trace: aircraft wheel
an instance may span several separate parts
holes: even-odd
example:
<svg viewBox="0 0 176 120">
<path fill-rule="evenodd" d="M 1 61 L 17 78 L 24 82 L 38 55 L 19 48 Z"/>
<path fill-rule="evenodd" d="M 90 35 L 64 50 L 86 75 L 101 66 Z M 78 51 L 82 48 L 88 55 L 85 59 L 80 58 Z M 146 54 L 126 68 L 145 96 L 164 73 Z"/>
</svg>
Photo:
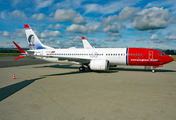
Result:
<svg viewBox="0 0 176 120">
<path fill-rule="evenodd" d="M 82 67 L 79 67 L 79 71 L 85 71 L 85 67 L 84 66 L 80 66 Z"/>
<path fill-rule="evenodd" d="M 152 73 L 155 73 L 155 71 L 156 70 L 152 69 Z"/>
</svg>

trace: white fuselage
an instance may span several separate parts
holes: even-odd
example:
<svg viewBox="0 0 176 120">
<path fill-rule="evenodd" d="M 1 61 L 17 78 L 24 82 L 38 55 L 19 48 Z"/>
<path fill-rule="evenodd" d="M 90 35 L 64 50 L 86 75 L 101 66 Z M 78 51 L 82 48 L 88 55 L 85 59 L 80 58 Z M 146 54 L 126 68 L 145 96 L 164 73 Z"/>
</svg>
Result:
<svg viewBox="0 0 176 120">
<path fill-rule="evenodd" d="M 91 59 L 89 60 L 96 59 L 104 59 L 109 61 L 110 65 L 118 65 L 118 64 L 122 65 L 126 65 L 126 49 L 128 48 L 94 48 L 90 49 L 47 49 L 35 50 L 34 56 L 35 55 L 40 56 L 47 56 L 45 57 L 39 57 L 37 58 L 52 62 L 61 62 L 59 63 L 67 62 L 76 63 L 78 62 L 70 61 L 69 61 L 65 58 L 70 58 L 87 59 Z M 56 58 L 52 58 L 49 56 L 58 57 Z"/>
</svg>

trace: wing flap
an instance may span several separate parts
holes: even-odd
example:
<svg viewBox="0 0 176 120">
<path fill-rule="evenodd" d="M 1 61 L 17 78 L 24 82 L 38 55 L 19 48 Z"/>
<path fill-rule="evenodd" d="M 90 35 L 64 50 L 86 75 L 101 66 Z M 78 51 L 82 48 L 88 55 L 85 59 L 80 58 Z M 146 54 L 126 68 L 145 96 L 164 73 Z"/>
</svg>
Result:
<svg viewBox="0 0 176 120">
<path fill-rule="evenodd" d="M 63 60 L 73 61 L 83 63 L 89 63 L 91 59 L 84 58 L 74 57 L 70 57 L 60 56 L 56 56 L 48 55 L 50 56 L 46 55 L 34 55 L 32 56 L 38 57 L 42 57 L 53 58 L 57 58 Z M 32 53 L 32 52 L 31 51 L 31 53 Z"/>
</svg>

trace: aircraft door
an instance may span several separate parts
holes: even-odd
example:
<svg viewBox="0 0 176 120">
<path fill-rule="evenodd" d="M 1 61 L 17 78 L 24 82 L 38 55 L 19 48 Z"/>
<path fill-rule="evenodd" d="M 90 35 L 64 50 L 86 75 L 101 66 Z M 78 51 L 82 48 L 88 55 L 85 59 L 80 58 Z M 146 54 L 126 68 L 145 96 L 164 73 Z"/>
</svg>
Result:
<svg viewBox="0 0 176 120">
<path fill-rule="evenodd" d="M 149 60 L 153 59 L 153 51 L 149 51 Z"/>
</svg>

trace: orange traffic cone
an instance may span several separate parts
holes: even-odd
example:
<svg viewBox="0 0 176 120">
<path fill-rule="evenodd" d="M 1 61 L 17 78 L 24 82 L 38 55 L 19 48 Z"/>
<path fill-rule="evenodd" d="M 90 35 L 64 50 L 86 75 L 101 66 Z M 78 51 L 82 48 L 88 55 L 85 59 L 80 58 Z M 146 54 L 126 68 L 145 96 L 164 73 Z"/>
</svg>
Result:
<svg viewBox="0 0 176 120">
<path fill-rule="evenodd" d="M 15 74 L 13 74 L 13 79 L 17 79 L 15 77 Z"/>
</svg>

